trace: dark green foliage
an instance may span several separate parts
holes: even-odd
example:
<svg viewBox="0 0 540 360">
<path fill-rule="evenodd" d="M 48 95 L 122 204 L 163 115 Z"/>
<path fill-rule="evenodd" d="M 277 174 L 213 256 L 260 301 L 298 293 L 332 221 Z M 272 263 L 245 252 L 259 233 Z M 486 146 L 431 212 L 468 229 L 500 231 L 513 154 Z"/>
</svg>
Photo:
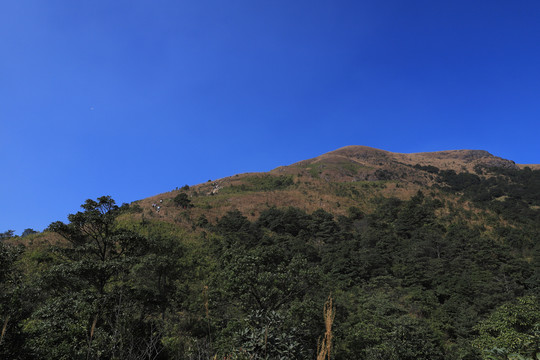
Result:
<svg viewBox="0 0 540 360">
<path fill-rule="evenodd" d="M 238 185 L 233 185 L 226 187 L 219 192 L 223 193 L 242 193 L 250 191 L 274 191 L 286 189 L 294 184 L 293 177 L 284 175 L 280 176 L 266 175 L 261 176 L 249 176 L 244 178 L 245 183 Z"/>
<path fill-rule="evenodd" d="M 123 204 L 121 208 L 123 208 L 122 211 L 124 211 L 128 213 L 141 213 L 143 212 L 143 208 L 138 204 L 136 203 L 132 203 L 134 204 Z"/>
<path fill-rule="evenodd" d="M 439 173 L 440 169 L 434 166 L 430 165 L 424 166 L 419 164 L 415 164 L 417 165 L 414 165 L 414 168 L 428 172 L 428 173 L 437 174 Z"/>
<path fill-rule="evenodd" d="M 23 304 L 24 301 L 32 298 L 30 292 L 23 294 L 22 276 L 22 272 L 17 265 L 19 260 L 24 255 L 24 248 L 22 247 L 8 245 L 0 242 L 0 358 L 7 359 L 22 359 L 27 358 L 28 354 L 23 348 L 26 341 L 25 337 L 21 330 L 21 323 L 27 315 L 26 308 Z"/>
<path fill-rule="evenodd" d="M 102 196 L 96 201 L 89 199 L 81 206 L 85 211 L 69 215 L 70 224 L 59 222 L 52 223 L 48 229 L 59 234 L 71 244 L 71 248 L 58 250 L 71 262 L 72 269 L 77 275 L 86 279 L 97 290 L 102 294 L 108 281 L 115 275 L 122 271 L 122 262 L 126 257 L 139 255 L 146 251 L 147 241 L 138 234 L 115 226 L 115 219 L 122 211 L 109 196 Z"/>
<path fill-rule="evenodd" d="M 360 220 L 364 218 L 365 214 L 358 208 L 354 206 L 353 206 L 348 209 L 348 215 L 350 219 L 355 220 Z"/>
<path fill-rule="evenodd" d="M 30 228 L 26 228 L 28 229 L 25 229 L 21 235 L 21 237 L 25 237 L 32 234 L 36 234 L 37 232 Z"/>
<path fill-rule="evenodd" d="M 235 334 L 235 342 L 240 345 L 242 350 L 241 354 L 247 355 L 251 359 L 257 360 L 268 359 L 305 359 L 309 357 L 310 351 L 303 346 L 301 337 L 302 335 L 300 329 L 286 327 L 287 319 L 282 313 L 275 311 L 252 311 L 246 318 L 244 327 Z"/>
<path fill-rule="evenodd" d="M 0 234 L 0 241 L 3 240 L 9 239 L 13 237 L 14 237 L 14 230 L 8 230 Z"/>
<path fill-rule="evenodd" d="M 239 210 L 235 209 L 236 210 L 230 211 L 217 222 L 216 228 L 220 233 L 225 234 L 240 233 L 244 232 L 248 233 L 252 225 L 248 220 Z"/>
<path fill-rule="evenodd" d="M 514 354 L 518 354 L 531 359 L 540 357 L 540 299 L 534 296 L 530 296 L 517 299 L 517 301 L 499 306 L 489 317 L 476 326 L 479 335 L 474 341 L 474 345 L 484 352 L 485 358 L 489 359 L 490 354 L 499 353 L 502 355 Z"/>
<path fill-rule="evenodd" d="M 290 225 L 280 229 L 280 234 L 267 235 L 254 229 L 254 225 L 236 211 L 228 214 L 219 220 L 217 227 L 225 235 L 225 241 L 218 245 L 217 251 L 221 256 L 220 270 L 214 280 L 221 290 L 218 303 L 221 310 L 241 313 L 234 321 L 227 321 L 227 327 L 235 330 L 231 332 L 230 344 L 221 346 L 223 354 L 234 352 L 240 348 L 244 349 L 251 358 L 264 359 L 282 358 L 303 359 L 314 353 L 317 335 L 315 327 L 301 328 L 307 324 L 317 322 L 312 316 L 321 316 L 317 313 L 307 313 L 313 304 L 308 301 L 315 296 L 321 276 L 315 265 L 318 260 L 315 249 L 304 241 L 295 238 L 285 231 Z M 291 209 L 284 211 L 274 209 L 265 213 L 265 218 L 259 221 L 257 225 L 272 224 L 275 219 L 283 216 L 291 220 L 291 225 L 308 218 L 305 213 Z M 293 232 L 297 232 L 293 225 Z M 223 335 L 227 334 L 226 328 Z"/>
<path fill-rule="evenodd" d="M 357 185 L 353 183 L 330 183 L 330 185 L 333 189 L 336 196 L 347 198 L 356 199 L 360 196 L 360 193 L 356 187 Z"/>
<path fill-rule="evenodd" d="M 52 223 L 48 230 L 59 232 L 68 242 L 70 246 L 53 249 L 58 259 L 43 272 L 40 279 L 41 299 L 23 324 L 23 332 L 28 339 L 25 346 L 37 357 L 45 359 L 134 358 L 144 355 L 153 357 L 164 350 L 158 336 L 166 313 L 173 303 L 173 297 L 179 301 L 176 279 L 181 276 L 183 268 L 178 262 L 184 254 L 176 240 L 150 232 L 148 238 L 132 231 L 118 226 L 115 218 L 124 211 L 109 197 L 102 197 L 96 200 L 87 200 L 82 207 L 84 211 L 69 216 L 70 223 L 66 224 L 60 222 Z"/>
<path fill-rule="evenodd" d="M 275 246 L 265 249 L 254 249 L 239 253 L 231 254 L 224 274 L 227 278 L 225 283 L 227 291 L 233 293 L 238 305 L 246 310 L 258 310 L 267 311 L 280 309 L 296 298 L 302 298 L 307 291 L 314 285 L 315 275 L 310 271 L 307 259 L 303 256 L 290 257 L 282 250 Z"/>
<path fill-rule="evenodd" d="M 440 172 L 440 180 L 449 186 L 449 190 L 456 191 L 463 191 L 465 196 L 475 202 L 477 205 L 493 211 L 503 216 L 509 220 L 521 223 L 533 223 L 538 224 L 540 220 L 540 171 L 527 168 L 523 170 L 504 168 L 485 168 L 484 172 L 492 175 L 484 179 L 474 174 L 464 173 L 457 174 L 451 170 Z"/>
<path fill-rule="evenodd" d="M 0 243 L 0 264 L 3 264 L 0 267 L 0 284 L 4 284 L 5 282 L 9 281 L 12 273 L 15 262 L 22 252 L 23 248 L 13 246 L 2 243 Z"/>
<path fill-rule="evenodd" d="M 378 180 L 391 180 L 399 178 L 399 176 L 393 172 L 385 169 L 378 169 L 375 171 L 375 175 Z"/>
<path fill-rule="evenodd" d="M 512 257 L 504 247 L 481 235 L 478 231 L 463 224 L 457 224 L 448 228 L 439 223 L 434 215 L 435 209 L 441 206 L 440 202 L 429 200 L 420 193 L 407 202 L 390 199 L 382 202 L 374 213 L 368 217 L 368 226 L 359 237 L 350 235 L 351 240 L 334 243 L 324 252 L 323 261 L 333 279 L 339 280 L 337 287 L 344 289 L 355 284 L 373 283 L 382 276 L 396 281 L 402 289 L 402 296 L 408 297 L 409 310 L 437 326 L 425 333 L 439 331 L 451 342 L 462 343 L 464 338 L 470 339 L 474 332 L 474 327 L 483 316 L 493 310 L 496 305 L 520 295 L 525 291 L 537 289 L 539 284 L 532 285 L 533 272 L 529 264 Z M 439 336 L 423 342 L 433 344 L 428 348 L 416 353 L 412 349 L 420 350 L 419 344 L 407 345 L 406 341 L 416 339 L 419 335 L 409 336 L 391 327 L 386 327 L 386 334 L 370 345 L 373 349 L 362 358 L 443 358 L 444 350 Z M 469 342 L 459 346 L 464 355 L 476 358 Z M 349 358 L 357 358 L 361 351 L 356 347 Z M 414 331 L 419 330 L 418 325 L 413 325 Z M 365 343 L 359 348 L 367 349 Z M 384 345 L 389 340 L 393 345 Z M 402 326 L 400 331 L 410 328 Z"/>
<path fill-rule="evenodd" d="M 209 221 L 208 220 L 204 214 L 203 214 L 201 215 L 200 215 L 195 224 L 195 225 L 199 227 L 203 227 L 203 228 L 209 225 Z"/>
<path fill-rule="evenodd" d="M 465 173 L 457 173 L 453 170 L 444 170 L 439 172 L 439 176 L 441 181 L 445 183 L 449 186 L 451 190 L 456 191 L 461 191 L 463 190 L 479 184 L 481 181 L 480 177 L 474 174 L 463 172 Z"/>
<path fill-rule="evenodd" d="M 280 234 L 288 234 L 296 236 L 302 231 L 307 232 L 310 218 L 304 211 L 294 208 L 289 208 L 285 210 L 271 208 L 262 212 L 257 222 L 258 226 L 263 227 Z"/>
<path fill-rule="evenodd" d="M 248 359 L 314 359 L 318 340 L 323 333 L 322 306 L 331 292 L 336 306 L 332 360 L 355 359 L 500 359 L 515 352 L 531 359 L 538 347 L 538 297 L 540 293 L 540 250 L 535 191 L 536 172 L 503 170 L 489 178 L 438 171 L 447 191 L 459 189 L 469 201 L 489 210 L 488 221 L 477 226 L 468 221 L 471 213 L 455 208 L 441 209 L 445 204 L 420 191 L 409 200 L 377 198 L 372 205 L 373 211 L 365 214 L 353 205 L 346 215 L 337 216 L 321 209 L 309 213 L 297 208 L 268 208 L 253 223 L 237 209 L 229 212 L 211 224 L 203 213 L 194 224 L 205 229 L 187 235 L 175 225 L 154 220 L 126 221 L 134 206 L 117 206 L 109 196 L 86 201 L 81 212 L 68 216 L 69 223 L 55 222 L 48 228 L 64 236 L 66 245 L 32 251 L 0 243 L 0 327 L 8 320 L 0 348 L 0 356 L 7 359 L 127 359 L 144 358 L 167 359 L 229 358 Z M 282 189 L 293 183 L 276 183 L 276 176 L 258 179 L 258 189 Z M 184 192 L 181 200 L 190 200 Z M 504 223 L 494 216 L 504 217 Z"/>
<path fill-rule="evenodd" d="M 185 209 L 191 207 L 191 201 L 186 193 L 180 193 L 173 199 L 174 203 L 178 206 Z"/>
<path fill-rule="evenodd" d="M 278 190 L 284 189 L 290 186 L 294 183 L 292 176 L 284 176 L 286 175 L 279 176 L 265 175 L 263 176 L 255 176 L 246 178 L 246 180 L 249 184 L 247 190 L 263 191 Z"/>
<path fill-rule="evenodd" d="M 336 358 L 345 359 L 445 359 L 441 335 L 431 327 L 427 321 L 407 313 L 407 309 L 396 300 L 405 293 L 398 287 L 400 283 L 388 277 L 382 277 L 373 282 L 372 285 L 361 288 L 353 288 L 350 292 L 339 296 L 344 307 L 343 311 L 349 311 L 348 317 L 341 324 L 337 334 L 343 339 L 337 344 Z"/>
</svg>

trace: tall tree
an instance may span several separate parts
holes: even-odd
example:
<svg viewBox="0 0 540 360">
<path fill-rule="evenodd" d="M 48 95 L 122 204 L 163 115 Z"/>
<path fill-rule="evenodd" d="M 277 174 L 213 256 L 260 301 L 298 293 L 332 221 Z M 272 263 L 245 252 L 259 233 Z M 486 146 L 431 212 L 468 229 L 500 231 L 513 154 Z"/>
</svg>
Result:
<svg viewBox="0 0 540 360">
<path fill-rule="evenodd" d="M 68 216 L 69 223 L 56 222 L 51 224 L 48 229 L 61 235 L 67 242 L 67 246 L 59 246 L 54 250 L 59 256 L 59 262 L 43 274 L 42 287 L 48 294 L 44 302 L 34 312 L 25 325 L 25 331 L 30 336 L 29 345 L 38 358 L 51 359 L 61 358 L 80 359 L 109 358 L 130 358 L 134 354 L 146 351 L 140 348 L 148 338 L 147 326 L 142 319 L 142 306 L 132 294 L 132 290 L 125 285 L 131 270 L 138 260 L 146 251 L 148 246 L 145 238 L 133 232 L 118 226 L 116 220 L 125 208 L 118 207 L 110 196 L 104 196 L 94 200 L 89 199 L 82 205 L 83 211 Z"/>
</svg>

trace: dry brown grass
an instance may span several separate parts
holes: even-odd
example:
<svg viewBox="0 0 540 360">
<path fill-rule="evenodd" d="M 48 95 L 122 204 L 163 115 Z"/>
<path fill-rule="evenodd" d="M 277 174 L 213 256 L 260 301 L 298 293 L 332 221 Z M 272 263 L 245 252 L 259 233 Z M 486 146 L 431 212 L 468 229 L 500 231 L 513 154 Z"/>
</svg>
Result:
<svg viewBox="0 0 540 360">
<path fill-rule="evenodd" d="M 98 317 L 98 315 L 96 314 L 92 323 L 90 331 L 90 336 L 89 338 L 91 344 L 94 335 L 95 329 L 97 323 Z"/>
<path fill-rule="evenodd" d="M 416 194 L 418 190 L 429 191 L 429 187 L 435 183 L 435 175 L 414 168 L 415 164 L 435 166 L 442 170 L 473 171 L 475 165 L 484 162 L 499 162 L 503 164 L 511 164 L 511 162 L 481 151 L 469 150 L 456 150 L 424 153 L 402 154 L 360 146 L 348 146 L 311 159 L 305 160 L 291 165 L 279 167 L 267 173 L 250 173 L 240 174 L 192 186 L 186 191 L 195 207 L 187 210 L 174 207 L 173 198 L 182 190 L 172 191 L 141 200 L 137 203 L 144 209 L 145 218 L 158 220 L 172 223 L 179 227 L 190 229 L 196 220 L 204 214 L 211 223 L 236 208 L 251 220 L 257 219 L 261 212 L 271 207 L 285 208 L 292 206 L 310 213 L 320 208 L 336 215 L 346 215 L 348 207 L 357 206 L 365 213 L 370 213 L 374 208 L 373 199 L 377 197 L 396 197 L 403 200 L 409 199 Z M 268 175 L 285 175 L 293 177 L 294 185 L 284 189 L 272 191 L 231 191 L 230 186 L 250 185 L 249 179 Z M 358 196 L 345 196 L 337 194 L 335 186 L 339 184 L 356 189 Z M 376 170 L 384 170 L 393 174 L 394 179 L 389 181 L 377 181 Z M 151 206 L 152 202 L 162 206 L 158 214 Z M 142 220 L 141 214 L 134 214 L 133 219 Z M 471 209 L 470 204 L 455 204 Z M 220 189 L 215 193 L 216 185 Z M 384 182 L 384 186 L 376 185 Z"/>
<path fill-rule="evenodd" d="M 0 336 L 0 344 L 2 343 L 7 330 L 7 326 L 10 318 L 10 316 L 8 315 L 5 320 L 4 322 Z"/>
<path fill-rule="evenodd" d="M 29 250 L 38 249 L 42 249 L 47 247 L 51 245 L 61 246 L 67 244 L 67 241 L 62 237 L 60 235 L 53 232 L 43 231 L 45 232 L 30 235 L 26 237 L 18 237 L 11 239 L 5 240 L 5 243 L 12 245 L 23 245 Z"/>
<path fill-rule="evenodd" d="M 399 182 L 395 181 L 379 182 L 368 181 L 345 183 L 341 184 L 358 192 L 356 197 L 338 195 L 333 182 L 322 179 L 304 178 L 298 178 L 294 185 L 282 190 L 264 191 L 249 191 L 234 193 L 223 191 L 213 195 L 208 195 L 206 190 L 210 185 L 204 184 L 190 188 L 188 192 L 195 207 L 187 210 L 176 207 L 171 199 L 179 193 L 175 191 L 158 195 L 138 202 L 143 209 L 146 219 L 154 219 L 175 224 L 179 226 L 189 228 L 199 216 L 204 214 L 209 221 L 213 222 L 224 215 L 229 211 L 237 209 L 251 220 L 255 219 L 265 210 L 271 207 L 283 208 L 290 207 L 295 207 L 310 213 L 321 208 L 335 215 L 346 215 L 349 207 L 353 206 L 358 207 L 366 213 L 370 213 L 374 206 L 372 199 L 377 196 L 390 197 L 395 197 L 405 200 L 416 194 L 419 189 L 423 189 L 422 185 L 409 182 Z M 242 184 L 243 174 L 228 182 L 221 180 L 221 184 L 228 184 L 232 183 L 236 186 Z M 152 203 L 158 203 L 163 199 L 161 211 L 157 213 L 152 207 Z M 142 218 L 140 214 L 136 214 L 132 217 L 140 222 Z M 228 185 L 222 185 L 225 190 Z"/>
<path fill-rule="evenodd" d="M 322 340 L 318 342 L 317 356 L 317 360 L 331 360 L 332 341 L 333 337 L 332 330 L 332 326 L 334 321 L 335 315 L 335 309 L 333 305 L 333 300 L 330 295 L 324 305 L 323 312 L 323 316 L 325 324 L 325 332 L 324 336 Z"/>
<path fill-rule="evenodd" d="M 528 167 L 532 169 L 533 170 L 540 170 L 540 164 L 517 164 L 517 166 L 521 169 L 525 169 L 523 168 Z"/>
</svg>

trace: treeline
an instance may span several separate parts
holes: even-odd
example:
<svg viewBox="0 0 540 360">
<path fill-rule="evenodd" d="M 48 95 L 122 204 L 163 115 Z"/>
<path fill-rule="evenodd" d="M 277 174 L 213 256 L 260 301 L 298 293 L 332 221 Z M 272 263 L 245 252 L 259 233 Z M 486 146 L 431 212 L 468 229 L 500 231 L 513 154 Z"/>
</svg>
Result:
<svg viewBox="0 0 540 360">
<path fill-rule="evenodd" d="M 234 210 L 212 223 L 202 216 L 196 221 L 197 231 L 187 233 L 173 225 L 152 220 L 134 221 L 128 206 L 118 207 L 109 196 L 86 201 L 81 212 L 69 216 L 67 224 L 55 222 L 47 230 L 61 235 L 65 242 L 53 247 L 37 248 L 0 244 L 0 357 L 7 359 L 317 359 L 318 344 L 326 330 L 322 308 L 330 295 L 333 300 L 331 359 L 393 359 L 398 360 L 477 359 L 538 358 L 540 335 L 540 250 L 537 227 L 499 226 L 495 232 L 461 221 L 437 216 L 446 204 L 419 193 L 410 200 L 378 199 L 374 213 L 364 214 L 357 207 L 350 208 L 347 216 L 336 217 L 322 209 L 309 214 L 297 208 L 268 208 L 254 222 Z M 506 240 L 510 233 L 514 238 L 535 239 L 517 244 Z"/>
</svg>

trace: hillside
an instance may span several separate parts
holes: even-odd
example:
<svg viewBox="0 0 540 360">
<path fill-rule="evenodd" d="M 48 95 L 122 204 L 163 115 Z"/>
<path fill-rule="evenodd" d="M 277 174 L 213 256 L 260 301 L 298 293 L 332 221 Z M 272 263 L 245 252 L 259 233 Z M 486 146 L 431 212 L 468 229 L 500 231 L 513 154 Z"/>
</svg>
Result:
<svg viewBox="0 0 540 360">
<path fill-rule="evenodd" d="M 246 173 L 183 188 L 119 206 L 109 196 L 86 200 L 79 212 L 50 225 L 47 231 L 17 238 L 5 233 L 0 242 L 0 358 L 9 359 L 238 359 L 417 360 L 540 359 L 540 168 L 523 166 L 479 150 L 458 150 L 404 155 L 360 146 L 350 146 L 264 173 Z"/>
<path fill-rule="evenodd" d="M 525 167 L 482 150 L 456 150 L 411 154 L 395 153 L 363 146 L 347 146 L 311 159 L 305 160 L 286 166 L 282 166 L 265 173 L 248 173 L 235 175 L 193 186 L 186 190 L 179 189 L 137 201 L 148 217 L 174 222 L 182 222 L 186 214 L 175 206 L 173 201 L 174 197 L 183 192 L 187 193 L 194 206 L 188 214 L 192 221 L 204 213 L 210 220 L 222 216 L 228 211 L 238 209 L 250 219 L 256 218 L 261 212 L 270 207 L 283 207 L 292 206 L 311 212 L 320 208 L 338 215 L 345 215 L 349 206 L 356 206 L 369 213 L 372 208 L 372 200 L 377 197 L 396 197 L 400 199 L 408 199 L 419 190 L 435 192 L 441 198 L 457 200 L 456 196 L 434 189 L 433 185 L 441 183 L 439 172 L 452 170 L 458 173 L 479 174 L 484 169 L 504 169 L 515 170 Z M 152 207 L 153 203 L 162 205 L 159 213 Z M 488 178 L 492 176 L 486 171 L 481 178 Z M 537 165 L 527 165 L 534 169 Z"/>
</svg>

